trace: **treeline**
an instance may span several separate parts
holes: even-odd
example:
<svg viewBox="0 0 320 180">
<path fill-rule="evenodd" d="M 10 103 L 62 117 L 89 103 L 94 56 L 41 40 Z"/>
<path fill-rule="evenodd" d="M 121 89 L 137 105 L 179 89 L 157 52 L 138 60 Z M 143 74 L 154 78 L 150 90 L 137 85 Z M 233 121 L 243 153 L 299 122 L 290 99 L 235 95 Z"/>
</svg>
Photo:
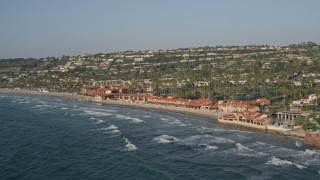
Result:
<svg viewBox="0 0 320 180">
<path fill-rule="evenodd" d="M 16 58 L 14 59 L 0 59 L 0 68 L 9 68 L 13 67 L 26 68 L 32 68 L 37 67 L 39 61 L 38 59 L 30 58 L 24 59 L 26 58 Z"/>
</svg>

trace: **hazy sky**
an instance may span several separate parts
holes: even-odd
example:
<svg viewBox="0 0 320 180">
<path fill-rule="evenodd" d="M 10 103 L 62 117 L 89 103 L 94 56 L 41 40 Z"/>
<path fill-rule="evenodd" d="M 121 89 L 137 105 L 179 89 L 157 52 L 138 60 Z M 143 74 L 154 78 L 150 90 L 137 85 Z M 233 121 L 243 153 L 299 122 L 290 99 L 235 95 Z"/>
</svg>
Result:
<svg viewBox="0 0 320 180">
<path fill-rule="evenodd" d="M 189 47 L 225 45 L 265 44 L 284 45 L 306 41 L 320 42 L 320 0 L 0 0 L 0 58 L 33 57 L 37 58 L 50 56 L 73 55 L 79 54 L 128 50 L 169 49 L 183 47 Z"/>
</svg>

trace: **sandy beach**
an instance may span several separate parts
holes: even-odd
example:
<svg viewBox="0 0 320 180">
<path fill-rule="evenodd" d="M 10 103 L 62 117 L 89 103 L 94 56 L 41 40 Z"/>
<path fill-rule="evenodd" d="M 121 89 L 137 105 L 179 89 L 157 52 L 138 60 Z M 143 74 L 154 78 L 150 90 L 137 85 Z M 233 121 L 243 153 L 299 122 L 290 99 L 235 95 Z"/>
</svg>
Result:
<svg viewBox="0 0 320 180">
<path fill-rule="evenodd" d="M 0 94 L 23 94 L 34 95 L 45 96 L 56 97 L 71 100 L 76 100 L 82 102 L 94 103 L 103 104 L 108 104 L 126 106 L 148 109 L 155 109 L 159 110 L 175 112 L 187 115 L 191 115 L 203 117 L 212 119 L 217 120 L 219 116 L 227 114 L 229 113 L 224 112 L 215 112 L 207 110 L 196 110 L 178 107 L 169 106 L 165 106 L 153 104 L 145 103 L 137 103 L 121 101 L 110 100 L 99 102 L 94 101 L 92 97 L 88 96 L 81 95 L 69 93 L 51 92 L 42 92 L 33 90 L 17 89 L 8 89 L 0 88 Z M 301 139 L 304 139 L 305 135 L 305 131 L 298 129 L 299 130 L 284 131 L 286 132 L 280 131 L 267 130 L 268 132 L 277 133 L 281 134 L 281 135 L 293 137 Z"/>
<path fill-rule="evenodd" d="M 228 113 L 220 112 L 216 112 L 205 110 L 196 110 L 178 107 L 169 106 L 165 106 L 153 104 L 145 103 L 136 103 L 120 101 L 109 100 L 109 101 L 98 102 L 96 103 L 107 104 L 112 104 L 128 106 L 143 108 L 149 108 L 167 111 L 170 111 L 188 115 L 192 115 L 204 117 L 208 118 L 212 118 L 217 119 L 218 117 Z"/>
<path fill-rule="evenodd" d="M 149 108 L 161 110 L 170 111 L 184 114 L 189 115 L 201 116 L 202 117 L 217 119 L 218 117 L 228 113 L 220 112 L 216 112 L 205 110 L 196 110 L 177 107 L 169 106 L 165 106 L 146 103 L 137 103 L 120 101 L 108 100 L 110 101 L 95 102 L 92 97 L 88 96 L 81 95 L 69 93 L 51 92 L 42 92 L 33 90 L 17 89 L 6 89 L 0 88 L 0 93 L 7 94 L 26 94 L 33 95 L 46 96 L 55 97 L 72 100 L 76 100 L 82 102 L 87 102 L 103 104 L 109 104 L 127 106 L 142 108 L 148 109 Z"/>
</svg>

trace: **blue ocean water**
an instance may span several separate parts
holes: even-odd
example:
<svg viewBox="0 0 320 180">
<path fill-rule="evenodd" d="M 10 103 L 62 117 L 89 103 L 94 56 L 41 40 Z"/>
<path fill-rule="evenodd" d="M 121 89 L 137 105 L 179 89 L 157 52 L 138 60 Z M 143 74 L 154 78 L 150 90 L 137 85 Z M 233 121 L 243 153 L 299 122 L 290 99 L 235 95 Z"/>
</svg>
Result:
<svg viewBox="0 0 320 180">
<path fill-rule="evenodd" d="M 239 127 L 219 125 L 216 120 L 155 110 L 131 108 L 122 106 L 89 104 L 46 97 L 22 95 L 12 95 L 0 94 L 0 179 L 320 179 L 320 151 L 307 146 L 303 146 L 295 139 L 261 131 L 249 130 Z"/>
</svg>

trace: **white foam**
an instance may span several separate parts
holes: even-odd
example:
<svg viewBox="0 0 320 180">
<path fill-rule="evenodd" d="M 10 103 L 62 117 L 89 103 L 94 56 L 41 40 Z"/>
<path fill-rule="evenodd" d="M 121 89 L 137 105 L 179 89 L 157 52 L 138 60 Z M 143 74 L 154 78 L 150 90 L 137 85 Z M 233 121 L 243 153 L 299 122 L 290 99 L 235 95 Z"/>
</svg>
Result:
<svg viewBox="0 0 320 180">
<path fill-rule="evenodd" d="M 60 109 L 65 110 L 69 109 L 70 108 L 63 107 Z"/>
<path fill-rule="evenodd" d="M 36 105 L 36 107 L 53 107 L 50 105 L 46 104 L 42 104 L 40 105 Z"/>
<path fill-rule="evenodd" d="M 168 118 L 160 118 L 161 120 L 167 122 L 171 125 L 181 126 L 184 127 L 182 126 L 187 126 L 187 124 L 183 123 L 179 120 L 175 118 L 171 117 L 166 117 Z"/>
<path fill-rule="evenodd" d="M 133 123 L 140 123 L 144 122 L 144 121 L 138 118 L 135 118 L 122 115 L 116 115 L 116 117 L 117 119 L 128 120 Z"/>
<path fill-rule="evenodd" d="M 286 167 L 294 165 L 295 166 L 300 169 L 304 169 L 307 168 L 307 167 L 297 164 L 287 160 L 280 159 L 276 157 L 274 157 L 274 156 L 270 158 L 268 162 L 266 162 L 266 165 L 270 165 L 277 166 Z"/>
<path fill-rule="evenodd" d="M 236 143 L 237 150 L 238 154 L 243 156 L 254 157 L 267 156 L 269 155 L 261 152 L 258 152 L 243 145 L 239 143 Z"/>
<path fill-rule="evenodd" d="M 104 120 L 91 117 L 90 116 L 90 120 L 94 120 L 95 121 L 94 124 L 100 124 L 106 122 Z"/>
<path fill-rule="evenodd" d="M 79 108 L 80 110 L 87 111 L 102 112 L 106 112 L 111 113 L 116 112 L 118 111 L 108 109 L 94 108 L 84 108 L 83 107 Z"/>
<path fill-rule="evenodd" d="M 219 127 L 209 128 L 205 127 L 201 127 L 196 129 L 197 131 L 202 133 L 209 132 L 234 132 L 244 134 L 251 134 L 255 132 L 245 131 L 238 130 L 226 129 L 222 129 Z"/>
<path fill-rule="evenodd" d="M 304 142 L 299 140 L 297 140 L 296 139 L 295 144 L 297 147 L 301 147 L 305 146 Z"/>
<path fill-rule="evenodd" d="M 119 128 L 113 124 L 104 129 L 107 130 L 115 130 Z"/>
<path fill-rule="evenodd" d="M 85 110 L 84 112 L 87 114 L 94 116 L 109 116 L 113 114 L 102 112 L 93 111 Z"/>
<path fill-rule="evenodd" d="M 252 151 L 252 152 L 254 151 L 245 146 L 239 143 L 236 143 L 236 148 L 237 146 L 238 150 L 243 151 Z"/>
<path fill-rule="evenodd" d="M 151 116 L 146 115 L 142 117 L 148 118 L 151 118 Z"/>
<path fill-rule="evenodd" d="M 119 135 L 121 134 L 121 131 L 117 129 L 113 129 L 115 130 L 107 131 L 102 132 L 105 134 Z"/>
<path fill-rule="evenodd" d="M 206 144 L 200 144 L 197 146 L 201 147 L 205 147 L 204 150 L 215 150 L 219 148 L 217 146 L 213 146 Z"/>
<path fill-rule="evenodd" d="M 236 143 L 233 140 L 219 137 L 217 137 L 210 135 L 205 134 L 203 135 L 198 135 L 190 136 L 186 138 L 181 140 L 182 145 L 183 144 L 190 145 L 196 145 L 200 143 L 201 144 L 209 144 L 216 143 L 221 144 Z"/>
<path fill-rule="evenodd" d="M 136 145 L 135 145 L 129 141 L 125 136 L 124 138 L 126 143 L 125 147 L 127 148 L 124 150 L 129 151 L 136 151 L 137 149 Z"/>
<path fill-rule="evenodd" d="M 43 101 L 37 101 L 38 103 L 47 104 L 49 102 Z"/>
<path fill-rule="evenodd" d="M 163 135 L 156 137 L 152 140 L 158 143 L 165 144 L 179 141 L 179 139 L 172 136 L 166 135 Z"/>
<path fill-rule="evenodd" d="M 169 121 L 169 119 L 165 118 L 161 118 L 161 120 L 165 121 Z"/>
<path fill-rule="evenodd" d="M 120 135 L 121 133 L 121 132 L 118 128 L 118 127 L 113 124 L 105 128 L 99 129 L 103 131 L 104 131 L 105 134 Z"/>
<path fill-rule="evenodd" d="M 319 151 L 306 149 L 305 152 L 306 154 L 311 155 L 315 155 L 319 154 Z"/>
<path fill-rule="evenodd" d="M 97 121 L 93 124 L 100 124 L 106 122 L 104 120 L 98 119 L 94 119 Z"/>
<path fill-rule="evenodd" d="M 293 156 L 296 162 L 298 161 L 299 162 L 305 165 L 316 166 L 320 166 L 320 150 L 311 150 L 307 149 L 304 151 L 299 151 L 299 153 Z"/>
</svg>

